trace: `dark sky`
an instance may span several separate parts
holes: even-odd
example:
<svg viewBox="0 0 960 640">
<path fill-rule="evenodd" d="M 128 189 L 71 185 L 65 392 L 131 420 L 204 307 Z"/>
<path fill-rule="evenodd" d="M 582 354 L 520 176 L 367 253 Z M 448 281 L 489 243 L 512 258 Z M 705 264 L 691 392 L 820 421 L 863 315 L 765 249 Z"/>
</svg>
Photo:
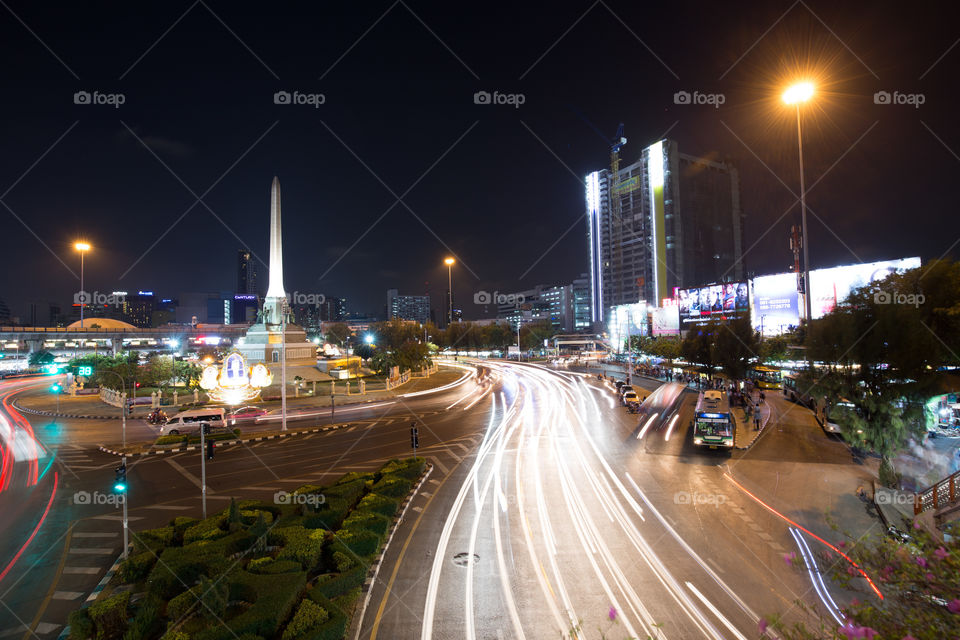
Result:
<svg viewBox="0 0 960 640">
<path fill-rule="evenodd" d="M 632 163 L 643 147 L 668 132 L 684 152 L 732 159 L 741 171 L 742 205 L 748 215 L 746 264 L 750 272 L 784 271 L 792 261 L 786 235 L 799 216 L 795 119 L 777 99 L 788 77 L 815 77 L 821 90 L 803 117 L 813 267 L 921 254 L 925 260 L 956 252 L 959 228 L 953 196 L 960 168 L 957 114 L 960 27 L 947 2 L 591 2 L 569 3 L 276 2 L 50 3 L 10 1 L 0 11 L 3 151 L 0 156 L 4 272 L 0 293 L 17 314 L 30 299 L 67 301 L 79 287 L 79 259 L 71 244 L 81 235 L 95 245 L 86 262 L 86 290 L 151 289 L 163 295 L 235 288 L 236 250 L 245 244 L 266 261 L 270 182 L 278 174 L 283 187 L 286 290 L 347 297 L 350 310 L 382 313 L 386 288 L 421 294 L 429 286 L 439 308 L 446 277 L 443 256 L 455 254 L 454 291 L 468 318 L 484 315 L 471 301 L 476 290 L 516 290 L 542 283 L 567 283 L 587 269 L 582 176 L 609 163 L 607 141 L 622 121 L 629 139 L 623 158 Z M 475 105 L 473 95 L 478 91 L 524 94 L 523 105 Z M 275 105 L 275 91 L 324 94 L 324 105 Z M 676 105 L 675 91 L 723 94 L 723 105 Z M 74 92 L 124 95 L 122 106 L 74 104 Z M 877 91 L 922 94 L 923 104 L 874 104 Z"/>
</svg>

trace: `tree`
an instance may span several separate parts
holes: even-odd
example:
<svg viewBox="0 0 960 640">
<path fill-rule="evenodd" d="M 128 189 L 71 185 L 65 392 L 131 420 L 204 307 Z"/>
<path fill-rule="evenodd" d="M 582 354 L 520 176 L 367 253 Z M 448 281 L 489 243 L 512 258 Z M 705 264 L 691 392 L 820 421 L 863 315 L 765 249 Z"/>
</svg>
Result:
<svg viewBox="0 0 960 640">
<path fill-rule="evenodd" d="M 363 359 L 366 360 L 370 359 L 374 354 L 376 350 L 374 346 L 364 343 L 362 343 L 354 347 L 353 351 L 354 355 L 358 356 Z"/>
<path fill-rule="evenodd" d="M 686 361 L 704 366 L 711 374 L 716 364 L 712 327 L 708 325 L 702 325 L 688 331 L 680 346 L 680 353 Z"/>
<path fill-rule="evenodd" d="M 329 343 L 342 346 L 352 333 L 349 327 L 346 323 L 339 322 L 333 324 L 328 327 L 325 339 Z"/>
<path fill-rule="evenodd" d="M 412 340 L 408 340 L 395 351 L 395 360 L 401 372 L 408 370 L 414 371 L 423 369 L 430 365 L 429 350 L 425 343 Z"/>
<path fill-rule="evenodd" d="M 847 554 L 873 581 L 884 597 L 881 602 L 857 571 L 846 561 L 830 551 L 823 553 L 820 566 L 832 567 L 833 581 L 861 595 L 845 608 L 844 613 L 848 620 L 839 628 L 833 620 L 816 615 L 806 603 L 798 602 L 798 607 L 819 619 L 813 626 L 802 622 L 789 623 L 780 615 L 771 616 L 770 625 L 786 640 L 865 638 L 936 640 L 955 637 L 960 624 L 960 531 L 953 523 L 948 525 L 949 541 L 940 542 L 916 525 L 910 531 L 910 543 L 904 544 L 890 536 L 872 537 L 859 542 L 850 537 Z M 802 560 L 790 558 L 798 570 L 805 571 Z M 761 634 L 767 622 L 761 621 Z"/>
<path fill-rule="evenodd" d="M 718 323 L 713 327 L 714 351 L 716 360 L 728 376 L 733 379 L 744 379 L 751 360 L 757 358 L 757 353 L 759 349 L 757 333 L 753 330 L 749 318 L 745 317 Z"/>
</svg>

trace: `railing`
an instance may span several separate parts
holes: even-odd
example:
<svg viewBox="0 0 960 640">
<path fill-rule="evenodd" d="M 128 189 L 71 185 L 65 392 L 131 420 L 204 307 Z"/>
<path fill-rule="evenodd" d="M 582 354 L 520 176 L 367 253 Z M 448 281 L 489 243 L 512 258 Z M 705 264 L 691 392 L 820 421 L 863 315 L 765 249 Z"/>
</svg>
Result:
<svg viewBox="0 0 960 640">
<path fill-rule="evenodd" d="M 915 516 L 930 509 L 936 510 L 955 503 L 960 499 L 960 494 L 958 490 L 960 483 L 960 471 L 947 477 L 930 487 L 915 494 L 914 509 Z"/>
</svg>

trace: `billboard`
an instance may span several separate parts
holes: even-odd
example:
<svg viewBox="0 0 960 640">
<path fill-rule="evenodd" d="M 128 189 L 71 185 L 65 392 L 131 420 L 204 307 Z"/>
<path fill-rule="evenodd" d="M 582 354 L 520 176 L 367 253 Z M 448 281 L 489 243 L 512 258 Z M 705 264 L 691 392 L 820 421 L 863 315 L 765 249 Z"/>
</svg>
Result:
<svg viewBox="0 0 960 640">
<path fill-rule="evenodd" d="M 783 273 L 756 277 L 752 282 L 752 297 L 751 316 L 752 326 L 764 335 L 779 335 L 800 324 L 800 300 L 797 288 L 797 273 Z"/>
<path fill-rule="evenodd" d="M 669 305 L 662 307 L 653 309 L 651 316 L 651 332 L 653 336 L 657 336 L 668 335 L 675 336 L 680 334 L 680 324 L 678 307 L 674 305 Z"/>
<path fill-rule="evenodd" d="M 921 267 L 921 262 L 919 257 L 849 265 L 811 271 L 810 275 L 812 296 L 811 301 L 811 312 L 814 319 L 820 318 L 835 309 L 837 305 L 845 300 L 853 289 L 866 285 L 877 280 L 881 280 L 894 273 Z"/>
<path fill-rule="evenodd" d="M 648 306 L 644 300 L 639 303 L 615 306 L 611 309 L 608 328 L 611 338 L 612 348 L 618 351 L 624 348 L 628 336 L 649 336 L 648 325 Z"/>
<path fill-rule="evenodd" d="M 718 284 L 695 288 L 679 289 L 677 296 L 677 304 L 679 315 L 679 322 L 681 327 L 702 322 L 713 319 L 725 319 L 745 315 L 749 309 L 749 296 L 747 282 L 732 283 Z"/>
</svg>

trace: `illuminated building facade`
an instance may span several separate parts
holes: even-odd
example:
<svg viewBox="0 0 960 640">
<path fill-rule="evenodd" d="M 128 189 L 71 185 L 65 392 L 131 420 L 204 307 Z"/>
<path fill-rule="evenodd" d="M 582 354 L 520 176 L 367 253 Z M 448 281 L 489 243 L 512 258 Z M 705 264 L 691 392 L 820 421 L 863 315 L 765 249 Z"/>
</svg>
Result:
<svg viewBox="0 0 960 640">
<path fill-rule="evenodd" d="M 613 180 L 609 169 L 592 172 L 586 178 L 587 238 L 589 250 L 591 321 L 598 324 L 608 319 L 611 308 L 644 300 L 654 302 L 670 296 L 674 287 L 693 286 L 700 282 L 742 280 L 743 216 L 740 206 L 738 171 L 732 164 L 680 153 L 676 141 L 663 139 L 643 149 L 638 160 L 620 168 L 618 181 Z M 618 201 L 620 216 L 612 214 Z"/>
</svg>

